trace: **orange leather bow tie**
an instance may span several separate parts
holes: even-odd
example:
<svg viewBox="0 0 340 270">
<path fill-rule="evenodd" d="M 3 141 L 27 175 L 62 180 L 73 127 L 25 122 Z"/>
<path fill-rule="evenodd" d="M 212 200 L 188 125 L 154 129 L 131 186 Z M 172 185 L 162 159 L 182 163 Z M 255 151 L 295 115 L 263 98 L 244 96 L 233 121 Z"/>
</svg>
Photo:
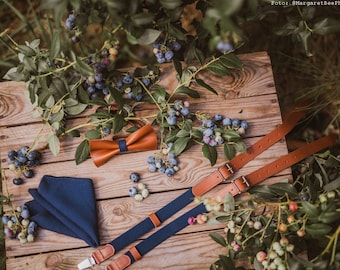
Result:
<svg viewBox="0 0 340 270">
<path fill-rule="evenodd" d="M 98 167 L 102 165 L 115 155 L 121 153 L 131 151 L 136 151 L 153 150 L 157 148 L 157 136 L 154 130 L 150 125 L 146 125 L 141 128 L 128 136 L 126 139 L 119 139 L 114 141 L 104 140 L 89 140 L 90 154 L 94 164 Z"/>
</svg>

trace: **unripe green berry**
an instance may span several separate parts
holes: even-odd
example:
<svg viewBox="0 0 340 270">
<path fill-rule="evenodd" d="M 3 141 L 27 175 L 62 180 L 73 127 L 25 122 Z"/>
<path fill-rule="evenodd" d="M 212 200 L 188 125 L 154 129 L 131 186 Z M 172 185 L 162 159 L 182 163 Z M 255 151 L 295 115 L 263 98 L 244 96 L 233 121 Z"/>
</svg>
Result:
<svg viewBox="0 0 340 270">
<path fill-rule="evenodd" d="M 144 183 L 139 183 L 137 186 L 138 189 L 141 190 L 145 189 L 146 187 Z"/>
<path fill-rule="evenodd" d="M 323 203 L 327 201 L 327 198 L 325 194 L 320 194 L 319 197 L 320 202 Z"/>
<path fill-rule="evenodd" d="M 142 198 L 147 198 L 149 195 L 149 191 L 147 189 L 143 189 L 141 192 L 141 195 L 144 197 Z"/>
<path fill-rule="evenodd" d="M 140 194 L 136 194 L 134 197 L 136 201 L 142 201 L 143 200 L 143 196 Z"/>
<path fill-rule="evenodd" d="M 32 234 L 28 234 L 27 239 L 28 242 L 33 242 L 34 240 L 34 235 Z"/>
</svg>

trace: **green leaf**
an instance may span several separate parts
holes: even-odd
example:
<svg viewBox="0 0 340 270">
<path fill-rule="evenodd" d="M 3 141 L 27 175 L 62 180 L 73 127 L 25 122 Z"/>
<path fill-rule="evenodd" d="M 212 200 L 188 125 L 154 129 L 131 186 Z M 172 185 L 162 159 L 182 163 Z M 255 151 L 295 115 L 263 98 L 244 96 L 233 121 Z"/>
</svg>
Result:
<svg viewBox="0 0 340 270">
<path fill-rule="evenodd" d="M 53 33 L 53 34 L 50 47 L 50 56 L 52 59 L 57 57 L 59 54 L 61 50 L 60 36 L 59 34 L 61 33 Z"/>
<path fill-rule="evenodd" d="M 180 61 L 176 58 L 173 58 L 172 62 L 173 62 L 174 67 L 177 73 L 179 78 L 183 77 L 182 76 L 182 65 Z"/>
<path fill-rule="evenodd" d="M 196 83 L 205 88 L 216 95 L 218 95 L 217 91 L 209 85 L 202 80 L 198 78 L 196 78 Z"/>
<path fill-rule="evenodd" d="M 83 76 L 90 76 L 94 74 L 93 69 L 80 58 L 78 57 L 76 57 L 76 63 L 75 67 L 78 72 Z"/>
<path fill-rule="evenodd" d="M 189 96 L 190 97 L 195 98 L 199 98 L 200 96 L 198 92 L 189 88 L 184 86 L 180 86 L 176 91 L 176 93 L 180 94 L 184 94 Z"/>
<path fill-rule="evenodd" d="M 48 137 L 47 136 L 47 140 L 49 148 L 55 157 L 56 156 L 59 154 L 60 150 L 60 142 L 58 137 L 54 133 L 50 133 Z"/>
<path fill-rule="evenodd" d="M 171 151 L 172 152 L 177 156 L 184 151 L 188 144 L 190 140 L 190 137 L 181 137 L 177 139 L 176 140 L 173 145 Z"/>
<path fill-rule="evenodd" d="M 211 166 L 215 165 L 217 160 L 217 152 L 216 148 L 207 144 L 205 144 L 202 146 L 202 150 L 204 157 L 206 157 L 210 162 Z"/>
<path fill-rule="evenodd" d="M 30 47 L 26 45 L 18 45 L 18 48 L 22 54 L 23 53 L 25 56 L 29 57 L 34 56 L 36 55 L 36 51 Z"/>
<path fill-rule="evenodd" d="M 323 35 L 334 33 L 340 31 L 340 21 L 332 18 L 325 18 L 314 25 L 313 32 L 313 33 Z"/>
<path fill-rule="evenodd" d="M 220 263 L 223 269 L 228 270 L 235 270 L 236 268 L 235 269 L 235 264 L 233 260 L 229 257 L 224 255 L 219 255 L 220 261 Z"/>
<path fill-rule="evenodd" d="M 138 26 L 138 27 L 150 24 L 152 23 L 154 17 L 155 16 L 151 13 L 142 12 L 142 13 L 135 14 L 130 17 L 130 18 L 134 25 Z M 154 29 L 149 29 L 152 30 Z M 153 30 L 156 31 L 158 30 Z"/>
<path fill-rule="evenodd" d="M 237 153 L 246 153 L 247 149 L 246 145 L 243 141 L 239 141 L 235 143 L 234 146 L 235 149 Z"/>
<path fill-rule="evenodd" d="M 153 29 L 148 29 L 150 28 L 146 29 L 140 37 L 136 39 L 137 43 L 143 45 L 148 45 L 154 42 L 158 38 L 161 33 L 160 31 Z"/>
<path fill-rule="evenodd" d="M 226 67 L 221 63 L 217 61 L 215 61 L 211 63 L 207 66 L 207 69 L 213 73 L 218 76 L 222 76 L 229 75 L 230 73 L 229 69 Z"/>
<path fill-rule="evenodd" d="M 340 212 L 322 212 L 319 217 L 319 220 L 324 223 L 330 224 L 340 219 Z"/>
<path fill-rule="evenodd" d="M 302 210 L 310 217 L 316 217 L 320 214 L 319 211 L 314 205 L 307 201 L 301 201 Z"/>
<path fill-rule="evenodd" d="M 186 130 L 183 130 L 183 129 L 179 131 L 176 135 L 176 137 L 188 137 L 190 134 L 190 132 Z"/>
<path fill-rule="evenodd" d="M 228 246 L 227 245 L 225 238 L 218 233 L 213 233 L 215 232 L 209 234 L 209 236 L 217 243 L 224 247 Z"/>
<path fill-rule="evenodd" d="M 181 6 L 182 2 L 181 0 L 160 0 L 160 2 L 161 6 L 162 6 L 167 9 L 174 9 L 180 6 Z"/>
<path fill-rule="evenodd" d="M 231 160 L 236 154 L 236 151 L 233 145 L 228 144 L 224 144 L 224 154 L 227 159 L 227 160 Z"/>
<path fill-rule="evenodd" d="M 323 191 L 330 191 L 338 189 L 340 186 L 340 176 L 336 178 L 336 179 L 325 185 L 323 189 L 325 190 Z"/>
<path fill-rule="evenodd" d="M 324 237 L 331 231 L 333 227 L 329 225 L 320 223 L 312 223 L 314 224 L 306 225 L 306 232 L 312 237 Z"/>
<path fill-rule="evenodd" d="M 310 44 L 311 32 L 306 29 L 303 30 L 298 32 L 297 35 L 302 43 L 303 47 L 305 51 L 305 54 L 310 57 L 313 54 L 310 51 Z"/>
<path fill-rule="evenodd" d="M 78 146 L 75 152 L 75 160 L 77 165 L 81 163 L 86 160 L 89 156 L 90 153 L 89 142 L 88 140 L 83 140 Z"/>
<path fill-rule="evenodd" d="M 124 119 L 124 116 L 121 114 L 116 114 L 114 117 L 113 124 L 113 128 L 114 134 L 116 134 L 120 132 L 127 123 Z"/>
<path fill-rule="evenodd" d="M 220 57 L 220 60 L 223 66 L 225 66 L 227 68 L 242 70 L 243 68 L 243 64 L 241 60 L 234 54 L 225 54 Z"/>
<path fill-rule="evenodd" d="M 239 133 L 236 132 L 238 131 L 232 130 L 227 130 L 223 135 L 224 139 L 225 139 L 229 142 L 233 142 L 238 141 L 241 137 Z"/>
<path fill-rule="evenodd" d="M 65 107 L 65 112 L 70 115 L 77 115 L 81 113 L 87 108 L 87 104 L 85 104 L 79 103 L 79 104 L 67 107 Z"/>
<path fill-rule="evenodd" d="M 290 198 L 296 197 L 298 194 L 297 190 L 296 189 L 292 184 L 288 183 L 276 183 L 269 186 L 268 187 L 272 193 L 276 194 L 280 196 L 283 196 L 287 194 Z"/>
<path fill-rule="evenodd" d="M 89 130 L 85 133 L 85 137 L 88 139 L 100 139 L 101 137 L 101 135 L 99 131 L 97 131 L 99 130 L 95 128 L 90 130 Z"/>
</svg>

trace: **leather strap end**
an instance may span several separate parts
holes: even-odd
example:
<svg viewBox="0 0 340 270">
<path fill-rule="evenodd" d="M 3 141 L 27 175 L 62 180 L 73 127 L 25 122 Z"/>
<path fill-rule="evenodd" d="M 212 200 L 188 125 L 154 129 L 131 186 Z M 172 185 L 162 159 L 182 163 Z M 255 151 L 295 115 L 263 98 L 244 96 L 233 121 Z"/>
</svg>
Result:
<svg viewBox="0 0 340 270">
<path fill-rule="evenodd" d="M 130 257 L 126 255 L 122 255 L 117 259 L 111 262 L 105 269 L 110 270 L 122 270 L 126 268 L 130 265 L 131 265 L 131 261 Z"/>
<path fill-rule="evenodd" d="M 106 244 L 105 246 L 98 249 L 94 252 L 93 252 L 92 256 L 96 263 L 96 264 L 100 264 L 101 263 L 107 259 L 115 254 L 115 251 L 114 247 L 110 244 Z"/>
</svg>

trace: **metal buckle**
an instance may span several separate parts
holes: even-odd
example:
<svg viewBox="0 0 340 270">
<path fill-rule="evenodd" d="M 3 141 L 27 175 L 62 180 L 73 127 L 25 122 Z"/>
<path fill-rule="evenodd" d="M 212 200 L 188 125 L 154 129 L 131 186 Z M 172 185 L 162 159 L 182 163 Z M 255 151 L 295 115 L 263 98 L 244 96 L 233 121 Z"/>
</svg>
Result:
<svg viewBox="0 0 340 270">
<path fill-rule="evenodd" d="M 234 174 L 234 170 L 233 169 L 229 163 L 225 163 L 225 165 L 230 173 L 233 174 Z"/>
<path fill-rule="evenodd" d="M 78 270 L 83 270 L 93 266 L 97 264 L 96 263 L 95 260 L 91 257 L 89 258 L 88 258 L 84 260 L 78 264 Z"/>
<path fill-rule="evenodd" d="M 236 183 L 236 181 L 240 179 L 243 181 L 242 183 L 246 184 L 247 188 L 251 186 L 250 185 L 248 181 L 245 176 L 241 176 L 241 177 L 236 179 L 236 180 L 232 180 L 231 183 L 235 186 L 238 191 L 239 195 L 240 194 L 244 191 L 240 189 Z"/>
</svg>

